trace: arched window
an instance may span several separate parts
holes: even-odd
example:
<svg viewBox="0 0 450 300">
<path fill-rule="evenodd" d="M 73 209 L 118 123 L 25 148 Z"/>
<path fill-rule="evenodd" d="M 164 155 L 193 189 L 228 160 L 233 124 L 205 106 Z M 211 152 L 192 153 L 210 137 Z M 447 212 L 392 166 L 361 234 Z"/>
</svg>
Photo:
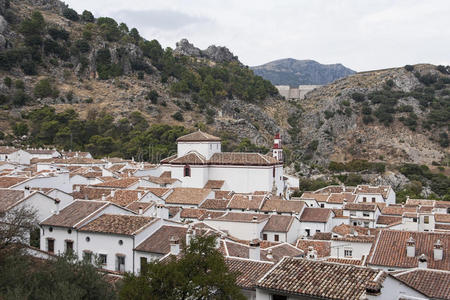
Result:
<svg viewBox="0 0 450 300">
<path fill-rule="evenodd" d="M 190 177 L 191 175 L 191 170 L 189 165 L 185 165 L 184 168 L 184 177 Z"/>
</svg>

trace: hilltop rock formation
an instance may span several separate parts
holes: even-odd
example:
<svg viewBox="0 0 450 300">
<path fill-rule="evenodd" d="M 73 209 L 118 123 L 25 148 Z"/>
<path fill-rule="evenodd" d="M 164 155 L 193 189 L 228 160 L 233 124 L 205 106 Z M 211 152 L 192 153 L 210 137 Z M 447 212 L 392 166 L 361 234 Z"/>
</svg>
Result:
<svg viewBox="0 0 450 300">
<path fill-rule="evenodd" d="M 236 56 L 226 47 L 211 45 L 206 50 L 201 50 L 195 46 L 186 39 L 183 39 L 176 43 L 176 48 L 173 52 L 179 55 L 183 55 L 195 57 L 204 58 L 220 63 L 234 61 L 238 61 L 238 57 Z"/>
</svg>

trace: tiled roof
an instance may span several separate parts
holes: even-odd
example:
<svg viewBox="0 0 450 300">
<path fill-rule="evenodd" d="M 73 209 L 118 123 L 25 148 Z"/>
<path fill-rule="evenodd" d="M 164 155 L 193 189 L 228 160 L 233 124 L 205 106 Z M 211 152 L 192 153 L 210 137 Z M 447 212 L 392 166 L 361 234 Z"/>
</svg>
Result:
<svg viewBox="0 0 450 300">
<path fill-rule="evenodd" d="M 177 142 L 193 142 L 212 141 L 221 141 L 221 139 L 220 138 L 204 132 L 203 132 L 199 130 L 198 131 L 182 136 L 177 139 Z"/>
<path fill-rule="evenodd" d="M 328 262 L 332 262 L 341 264 L 358 265 L 362 265 L 364 261 L 356 259 L 337 258 L 327 258 L 326 261 Z"/>
<path fill-rule="evenodd" d="M 229 200 L 234 194 L 235 193 L 231 191 L 227 191 L 215 190 L 214 193 L 215 194 L 214 198 L 219 199 L 225 199 Z"/>
<path fill-rule="evenodd" d="M 259 166 L 276 165 L 281 163 L 278 160 L 270 156 L 265 155 L 257 153 L 249 153 L 227 152 L 222 152 L 220 153 L 214 153 L 209 160 L 209 164 L 216 165 L 244 165 Z"/>
<path fill-rule="evenodd" d="M 149 191 L 158 197 L 162 197 L 172 189 L 168 188 L 151 188 L 145 187 L 147 188 L 140 188 L 140 189 Z"/>
<path fill-rule="evenodd" d="M 13 147 L 5 146 L 0 146 L 0 153 L 3 154 L 10 154 L 16 151 L 18 151 L 18 149 Z"/>
<path fill-rule="evenodd" d="M 112 202 L 120 206 L 124 207 L 135 201 L 139 200 L 144 194 L 145 196 L 145 192 L 136 190 L 116 190 L 118 191 L 114 191 L 114 196 L 109 195 L 105 200 L 108 201 Z"/>
<path fill-rule="evenodd" d="M 229 202 L 229 200 L 215 199 L 206 199 L 200 206 L 200 208 L 205 209 L 220 210 L 224 210 L 226 209 Z"/>
<path fill-rule="evenodd" d="M 342 193 L 344 192 L 353 193 L 356 187 L 335 185 L 333 186 L 329 186 L 316 190 L 315 193 L 323 193 L 327 194 L 336 193 Z"/>
<path fill-rule="evenodd" d="M 376 211 L 377 207 L 378 206 L 374 203 L 348 203 L 344 205 L 344 210 L 359 211 L 372 211 L 372 212 Z"/>
<path fill-rule="evenodd" d="M 207 180 L 209 181 L 205 184 L 204 188 L 217 189 L 221 189 L 225 182 L 224 180 Z"/>
<path fill-rule="evenodd" d="M 72 194 L 73 198 L 76 199 L 88 200 L 101 199 L 103 195 L 104 197 L 109 196 L 111 192 L 114 189 L 110 188 L 98 188 L 85 185 L 77 185 L 74 187 L 78 188 L 79 186 L 79 191 L 75 190 Z"/>
<path fill-rule="evenodd" d="M 269 215 L 261 214 L 241 213 L 235 213 L 229 212 L 224 215 L 220 217 L 213 219 L 214 220 L 222 221 L 243 222 L 250 222 L 254 221 L 259 223 L 260 222 L 267 220 L 269 217 Z"/>
<path fill-rule="evenodd" d="M 416 212 L 416 207 L 404 207 L 397 205 L 391 205 L 384 207 L 381 212 L 382 215 L 392 215 L 403 216 L 401 215 L 405 212 Z"/>
<path fill-rule="evenodd" d="M 386 230 L 381 230 L 371 248 L 367 263 L 371 265 L 404 268 L 414 268 L 418 266 L 418 258 L 421 254 L 425 254 L 428 259 L 428 268 L 444 270 L 450 270 L 450 234 L 445 233 L 404 231 Z M 438 240 L 440 240 L 444 251 L 442 260 L 434 260 L 433 251 L 434 243 Z M 411 236 L 415 241 L 415 257 L 408 257 L 406 253 L 406 242 Z"/>
<path fill-rule="evenodd" d="M 186 227 L 172 226 L 164 225 L 155 232 L 136 247 L 136 250 L 144 252 L 148 252 L 162 254 L 166 254 L 170 252 L 170 238 L 173 236 L 177 236 L 180 241 L 181 246 L 185 241 L 187 229 Z"/>
<path fill-rule="evenodd" d="M 304 251 L 288 243 L 282 243 L 277 245 L 266 248 L 261 250 L 261 260 L 267 261 L 271 261 L 275 262 L 280 261 L 283 257 L 287 256 L 292 257 L 296 257 L 304 255 Z M 269 252 L 271 252 L 272 257 L 269 257 Z"/>
<path fill-rule="evenodd" d="M 245 258 L 249 258 L 249 247 L 248 245 L 232 241 L 226 240 L 222 240 L 222 245 L 221 245 L 223 253 L 226 256 L 236 257 Z"/>
<path fill-rule="evenodd" d="M 438 208 L 449 208 L 450 206 L 450 201 L 439 201 L 435 200 L 435 207 Z"/>
<path fill-rule="evenodd" d="M 24 191 L 20 190 L 0 189 L 0 212 L 2 212 L 6 211 L 15 205 L 24 198 Z"/>
<path fill-rule="evenodd" d="M 324 223 L 328 222 L 329 219 L 331 214 L 332 214 L 332 210 L 331 209 L 321 208 L 314 208 L 306 207 L 303 211 L 302 216 L 301 214 L 300 221 L 303 222 L 315 222 Z"/>
<path fill-rule="evenodd" d="M 236 283 L 238 287 L 245 289 L 255 289 L 255 285 L 258 280 L 273 267 L 273 263 L 269 262 L 256 261 L 245 259 L 226 257 L 225 262 L 230 272 L 237 274 L 236 279 Z"/>
<path fill-rule="evenodd" d="M 358 194 L 381 194 L 384 199 L 386 199 L 388 195 L 388 193 L 391 188 L 390 186 L 374 186 L 362 185 L 358 185 L 355 190 L 355 193 Z"/>
<path fill-rule="evenodd" d="M 437 271 L 433 270 L 418 269 L 414 269 L 399 273 L 394 275 L 397 279 L 409 286 L 417 290 L 425 295 L 430 298 L 437 299 L 450 299 L 450 272 Z"/>
<path fill-rule="evenodd" d="M 56 150 L 46 149 L 25 149 L 27 150 L 23 150 L 31 154 L 44 154 L 48 155 L 49 154 L 54 154 L 52 153 L 57 152 Z"/>
<path fill-rule="evenodd" d="M 169 213 L 169 218 L 173 218 L 174 217 L 180 212 L 181 212 L 182 208 L 180 207 L 176 207 L 170 206 L 168 207 Z"/>
<path fill-rule="evenodd" d="M 449 230 L 450 232 L 450 224 L 435 224 L 435 230 Z"/>
<path fill-rule="evenodd" d="M 331 240 L 332 236 L 332 233 L 330 232 L 318 232 L 314 233 L 314 234 L 312 238 L 314 240 Z"/>
<path fill-rule="evenodd" d="M 241 194 L 234 194 L 229 203 L 227 208 L 237 209 L 241 209 L 258 210 L 262 205 L 265 198 L 264 196 L 245 195 Z"/>
<path fill-rule="evenodd" d="M 206 213 L 206 210 L 202 209 L 192 208 L 183 208 L 180 214 L 180 218 L 184 219 L 189 218 L 199 219 L 200 218 Z"/>
<path fill-rule="evenodd" d="M 326 202 L 328 198 L 331 195 L 327 194 L 321 193 L 308 192 L 304 192 L 301 196 L 300 199 L 314 199 L 318 202 Z"/>
<path fill-rule="evenodd" d="M 145 178 L 150 182 L 162 185 L 172 184 L 178 181 L 180 181 L 179 180 L 175 178 L 165 177 L 161 177 L 149 176 Z"/>
<path fill-rule="evenodd" d="M 443 223 L 450 223 L 450 214 L 440 214 L 436 213 L 435 215 L 434 213 L 435 220 L 436 222 Z"/>
<path fill-rule="evenodd" d="M 296 247 L 307 253 L 310 246 L 311 247 L 312 246 L 317 252 L 318 257 L 320 258 L 327 257 L 331 255 L 331 243 L 330 241 L 326 241 L 308 240 L 299 239 L 296 244 Z"/>
<path fill-rule="evenodd" d="M 417 206 L 422 205 L 429 206 L 433 206 L 435 202 L 435 200 L 423 199 L 415 199 L 409 198 L 411 199 L 407 199 L 405 203 L 405 206 Z"/>
<path fill-rule="evenodd" d="M 382 225 L 388 225 L 403 221 L 401 216 L 386 216 L 380 215 L 378 218 L 376 223 Z"/>
<path fill-rule="evenodd" d="M 166 203 L 175 204 L 185 204 L 200 205 L 208 196 L 211 192 L 211 189 L 195 188 L 185 188 L 178 187 L 180 188 L 174 188 L 173 191 L 165 200 Z"/>
<path fill-rule="evenodd" d="M 140 216 L 128 215 L 117 215 L 105 214 L 88 223 L 80 228 L 80 231 L 90 232 L 94 232 L 112 234 L 129 235 L 133 235 L 144 228 L 148 226 L 157 219 L 153 218 Z"/>
<path fill-rule="evenodd" d="M 306 204 L 302 201 L 289 200 L 278 200 L 270 199 L 265 201 L 261 209 L 261 211 L 266 212 L 270 212 L 274 211 L 282 213 L 300 213 L 303 209 L 305 205 Z"/>
<path fill-rule="evenodd" d="M 156 204 L 153 202 L 139 202 L 135 201 L 137 202 L 133 202 L 126 206 L 126 208 L 138 214 L 141 207 L 144 213 L 146 211 L 150 208 Z"/>
<path fill-rule="evenodd" d="M 196 165 L 200 165 L 207 164 L 207 162 L 208 162 L 204 156 L 195 151 L 192 151 L 182 156 L 176 158 L 170 161 L 171 164 L 180 164 L 184 165 L 185 164 Z"/>
<path fill-rule="evenodd" d="M 347 235 L 352 234 L 356 231 L 358 234 L 363 235 L 367 235 L 369 234 L 369 230 L 370 229 L 359 226 L 354 226 L 345 224 L 341 224 L 337 226 L 335 226 L 332 230 L 332 232 L 337 234 L 343 236 Z"/>
<path fill-rule="evenodd" d="M 22 177 L 18 177 L 6 176 L 2 176 L 4 177 L 0 177 L 0 188 L 8 188 L 17 184 L 24 181 L 28 180 L 30 178 Z"/>
<path fill-rule="evenodd" d="M 288 232 L 295 217 L 291 216 L 275 215 L 271 215 L 269 220 L 265 225 L 263 229 L 263 231 L 270 232 Z"/>
<path fill-rule="evenodd" d="M 109 203 L 101 201 L 81 200 L 76 200 L 66 207 L 60 211 L 58 215 L 53 215 L 41 222 L 41 225 L 53 226 L 68 227 L 74 227 L 81 221 L 90 215 L 102 208 L 107 206 Z"/>
<path fill-rule="evenodd" d="M 379 287 L 385 278 L 383 271 L 374 270 L 369 268 L 310 260 L 286 257 L 258 282 L 257 287 L 265 289 L 309 297 L 314 297 L 330 299 L 360 299 L 364 297 L 366 293 L 366 288 L 370 282 L 377 280 Z"/>
<path fill-rule="evenodd" d="M 351 193 L 332 193 L 327 200 L 328 203 L 334 203 L 341 204 L 346 202 L 351 203 L 355 201 L 356 197 L 356 195 Z"/>
<path fill-rule="evenodd" d="M 127 178 L 113 180 L 100 183 L 99 183 L 93 186 L 102 187 L 121 188 L 127 188 L 137 183 L 141 179 L 137 178 L 131 178 L 127 177 Z"/>
</svg>

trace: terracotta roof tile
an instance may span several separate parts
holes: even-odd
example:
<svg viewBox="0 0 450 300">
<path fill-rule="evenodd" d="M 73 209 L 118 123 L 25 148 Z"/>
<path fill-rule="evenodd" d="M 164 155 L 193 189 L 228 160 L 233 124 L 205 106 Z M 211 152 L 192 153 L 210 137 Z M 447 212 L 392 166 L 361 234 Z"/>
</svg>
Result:
<svg viewBox="0 0 450 300">
<path fill-rule="evenodd" d="M 336 258 L 327 258 L 326 261 L 329 262 L 337 263 L 341 264 L 358 265 L 362 265 L 363 263 L 363 261 L 362 260 L 354 259 Z"/>
<path fill-rule="evenodd" d="M 200 208 L 204 209 L 221 210 L 226 210 L 229 200 L 215 199 L 206 199 L 200 206 Z"/>
<path fill-rule="evenodd" d="M 269 220 L 266 224 L 263 229 L 263 231 L 268 232 L 288 232 L 293 222 L 295 217 L 291 216 L 275 215 L 271 215 Z"/>
<path fill-rule="evenodd" d="M 207 164 L 207 162 L 208 162 L 204 156 L 195 151 L 192 151 L 182 156 L 176 158 L 172 160 L 170 160 L 170 164 L 180 164 L 184 165 L 185 164 L 196 165 L 200 165 Z"/>
<path fill-rule="evenodd" d="M 389 190 L 391 190 L 391 187 L 389 186 L 374 186 L 362 185 L 358 185 L 355 190 L 355 193 L 358 194 L 381 194 L 384 199 L 386 199 L 388 195 Z"/>
<path fill-rule="evenodd" d="M 356 195 L 351 193 L 332 193 L 327 200 L 328 203 L 334 203 L 338 204 L 347 203 L 353 203 L 356 199 Z"/>
<path fill-rule="evenodd" d="M 225 262 L 228 267 L 229 271 L 237 274 L 236 279 L 236 283 L 240 288 L 253 290 L 258 280 L 273 267 L 273 263 L 269 262 L 256 261 L 229 257 L 225 257 Z"/>
<path fill-rule="evenodd" d="M 376 280 L 379 285 L 384 281 L 385 276 L 378 276 L 385 274 L 381 271 L 375 270 L 369 268 L 310 260 L 286 257 L 275 267 L 258 282 L 257 286 L 260 288 L 308 297 L 314 297 L 330 299 L 360 299 L 366 295 L 366 288 L 369 283 Z"/>
<path fill-rule="evenodd" d="M 156 231 L 136 247 L 136 251 L 148 252 L 162 254 L 166 254 L 170 252 L 170 238 L 173 236 L 177 236 L 180 240 L 180 245 L 184 244 L 186 237 L 187 227 L 173 226 L 164 225 Z"/>
<path fill-rule="evenodd" d="M 221 141 L 221 139 L 220 138 L 207 133 L 203 132 L 199 130 L 189 134 L 182 136 L 177 139 L 177 142 L 193 142 L 212 141 Z"/>
<path fill-rule="evenodd" d="M 133 202 L 126 206 L 126 208 L 136 213 L 139 213 L 140 208 L 142 208 L 143 212 L 147 211 L 147 210 L 155 205 L 155 203 L 153 202 L 141 202 L 135 201 L 137 202 Z"/>
<path fill-rule="evenodd" d="M 183 188 L 174 188 L 172 193 L 165 199 L 165 202 L 171 204 L 177 204 L 196 205 L 200 205 L 203 201 L 207 199 L 211 192 L 211 189 L 195 188 Z"/>
<path fill-rule="evenodd" d="M 318 258 L 329 257 L 331 254 L 331 243 L 330 241 L 326 241 L 308 240 L 299 239 L 298 241 L 297 239 L 296 247 L 305 252 L 306 254 L 308 251 L 309 247 L 313 247 L 317 252 Z"/>
<path fill-rule="evenodd" d="M 270 156 L 265 155 L 257 153 L 250 153 L 228 152 L 223 152 L 219 153 L 216 153 L 212 155 L 208 162 L 209 164 L 214 165 L 243 165 L 260 166 L 277 165 L 281 163 L 278 160 Z"/>
<path fill-rule="evenodd" d="M 380 215 L 378 218 L 376 223 L 382 225 L 389 225 L 403 221 L 401 216 L 386 216 Z"/>
<path fill-rule="evenodd" d="M 94 232 L 110 234 L 130 235 L 134 235 L 139 231 L 148 226 L 156 220 L 155 218 L 139 216 L 129 215 L 117 215 L 105 214 L 88 223 L 80 228 L 80 231 L 90 232 Z"/>
<path fill-rule="evenodd" d="M 304 256 L 304 251 L 288 243 L 282 243 L 277 245 L 266 248 L 261 250 L 260 256 L 261 260 L 267 261 L 271 261 L 275 262 L 280 261 L 283 257 L 287 256 L 292 257 Z M 269 256 L 269 252 L 270 254 L 272 257 Z"/>
<path fill-rule="evenodd" d="M 103 195 L 104 197 L 108 196 L 111 194 L 112 188 L 98 188 L 90 186 L 84 185 L 77 185 L 76 184 L 75 189 L 79 189 L 79 191 L 75 190 L 72 194 L 72 195 L 74 199 L 90 200 L 101 199 Z"/>
<path fill-rule="evenodd" d="M 225 199 L 229 200 L 233 196 L 234 192 L 228 191 L 216 191 L 218 190 L 214 191 L 215 195 L 215 198 L 218 199 Z"/>
<path fill-rule="evenodd" d="M 332 230 L 332 232 L 342 236 L 348 235 L 350 234 L 354 234 L 355 230 L 358 234 L 363 235 L 367 235 L 369 234 L 369 230 L 370 229 L 359 226 L 354 226 L 345 224 L 341 224 L 337 226 L 335 226 Z"/>
<path fill-rule="evenodd" d="M 358 211 L 372 211 L 372 212 L 376 211 L 378 207 L 377 207 L 376 203 L 348 203 L 346 204 L 345 204 L 343 209 L 345 210 Z"/>
<path fill-rule="evenodd" d="M 328 198 L 331 195 L 327 194 L 321 193 L 308 192 L 304 192 L 301 196 L 300 199 L 314 199 L 319 202 L 326 202 Z"/>
<path fill-rule="evenodd" d="M 67 227 L 72 228 L 76 228 L 77 224 L 90 215 L 102 208 L 106 207 L 110 203 L 101 201 L 95 201 L 87 200 L 89 201 L 81 200 L 76 200 L 61 210 L 58 215 L 53 215 L 41 222 L 41 225 L 54 226 Z"/>
<path fill-rule="evenodd" d="M 314 208 L 306 207 L 303 211 L 302 216 L 301 214 L 300 221 L 303 222 L 314 222 L 325 223 L 329 221 L 331 214 L 332 216 L 332 211 L 331 209 L 321 208 Z"/>
<path fill-rule="evenodd" d="M 246 195 L 242 194 L 234 194 L 229 203 L 227 208 L 235 209 L 254 210 L 259 210 L 263 204 L 265 197 L 263 196 Z"/>
<path fill-rule="evenodd" d="M 127 188 L 139 182 L 140 179 L 139 178 L 131 177 L 133 178 L 128 177 L 127 178 L 117 179 L 100 183 L 99 183 L 93 186 L 101 187 L 120 188 Z"/>
<path fill-rule="evenodd" d="M 22 177 L 18 177 L 6 176 L 2 176 L 4 177 L 0 177 L 0 188 L 8 188 L 15 185 L 25 181 L 29 179 L 30 178 Z"/>
<path fill-rule="evenodd" d="M 133 202 L 137 201 L 144 196 L 146 192 L 138 190 L 116 190 L 118 191 L 113 191 L 114 196 L 110 194 L 105 200 L 116 204 L 120 206 L 124 207 L 128 205 Z"/>
<path fill-rule="evenodd" d="M 381 230 L 377 236 L 377 238 L 370 251 L 368 258 L 367 263 L 371 265 L 402 268 L 414 268 L 418 266 L 418 256 L 425 254 L 428 258 L 428 268 L 444 270 L 450 270 L 450 234 L 446 233 L 426 232 L 415 232 L 388 230 Z M 442 260 L 433 260 L 433 249 L 434 243 L 440 239 L 444 252 Z M 415 241 L 415 257 L 408 257 L 406 254 L 406 242 L 411 236 Z"/>
<path fill-rule="evenodd" d="M 224 180 L 208 180 L 204 187 L 204 188 L 217 189 L 221 189 L 225 182 Z"/>
<path fill-rule="evenodd" d="M 23 199 L 24 199 L 25 195 L 23 190 L 0 189 L 0 212 L 4 212 L 8 210 L 12 207 L 14 206 Z"/>
<path fill-rule="evenodd" d="M 266 212 L 271 212 L 275 211 L 281 213 L 300 213 L 303 209 L 305 207 L 305 203 L 303 201 L 287 200 L 276 200 L 272 199 L 273 197 L 270 199 L 265 201 L 261 209 L 261 211 Z"/>
<path fill-rule="evenodd" d="M 446 272 L 430 270 L 419 269 L 415 269 L 395 274 L 394 277 L 395 277 L 407 285 L 417 290 L 425 295 L 430 298 L 437 299 L 450 299 L 450 272 Z"/>
<path fill-rule="evenodd" d="M 444 223 L 450 223 L 450 214 L 440 214 L 436 213 L 435 215 L 434 213 L 435 221 L 435 222 Z"/>
<path fill-rule="evenodd" d="M 416 212 L 416 207 L 404 207 L 396 205 L 391 205 L 384 207 L 381 212 L 384 215 L 392 215 L 403 216 L 401 215 L 405 212 Z"/>
<path fill-rule="evenodd" d="M 252 221 L 258 222 L 258 223 L 269 219 L 269 215 L 261 214 L 241 213 L 237 213 L 229 212 L 224 215 L 220 217 L 213 219 L 216 220 L 224 221 L 241 222 L 254 222 Z"/>
</svg>

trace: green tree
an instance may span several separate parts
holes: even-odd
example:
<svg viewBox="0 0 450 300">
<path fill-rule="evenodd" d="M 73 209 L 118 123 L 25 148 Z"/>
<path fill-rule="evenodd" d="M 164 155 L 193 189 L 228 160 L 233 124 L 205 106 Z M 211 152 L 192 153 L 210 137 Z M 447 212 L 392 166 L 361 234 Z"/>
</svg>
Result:
<svg viewBox="0 0 450 300">
<path fill-rule="evenodd" d="M 88 10 L 84 10 L 82 13 L 81 17 L 82 21 L 87 22 L 94 22 L 95 18 L 94 20 L 94 15 L 89 11 Z"/>
<path fill-rule="evenodd" d="M 18 122 L 14 124 L 12 128 L 15 135 L 15 136 L 20 137 L 28 134 L 28 126 L 26 123 L 22 122 Z"/>
<path fill-rule="evenodd" d="M 46 78 L 41 80 L 35 85 L 34 90 L 34 96 L 37 98 L 43 98 L 50 97 L 55 98 L 59 95 L 59 91 L 55 88 L 53 88 L 52 84 L 48 78 Z"/>
<path fill-rule="evenodd" d="M 222 254 L 215 249 L 215 237 L 211 235 L 204 237 L 197 237 L 192 239 L 189 246 L 184 248 L 181 258 L 177 260 L 173 259 L 167 263 L 153 262 L 145 266 L 139 276 L 132 274 L 128 274 L 124 277 L 124 281 L 119 295 L 121 299 L 245 299 L 236 285 L 235 280 L 235 274 L 229 272 L 226 265 Z"/>
<path fill-rule="evenodd" d="M 79 16 L 77 12 L 73 9 L 69 8 L 65 8 L 63 11 L 63 16 L 68 19 L 73 21 L 77 21 L 79 20 Z"/>
</svg>

